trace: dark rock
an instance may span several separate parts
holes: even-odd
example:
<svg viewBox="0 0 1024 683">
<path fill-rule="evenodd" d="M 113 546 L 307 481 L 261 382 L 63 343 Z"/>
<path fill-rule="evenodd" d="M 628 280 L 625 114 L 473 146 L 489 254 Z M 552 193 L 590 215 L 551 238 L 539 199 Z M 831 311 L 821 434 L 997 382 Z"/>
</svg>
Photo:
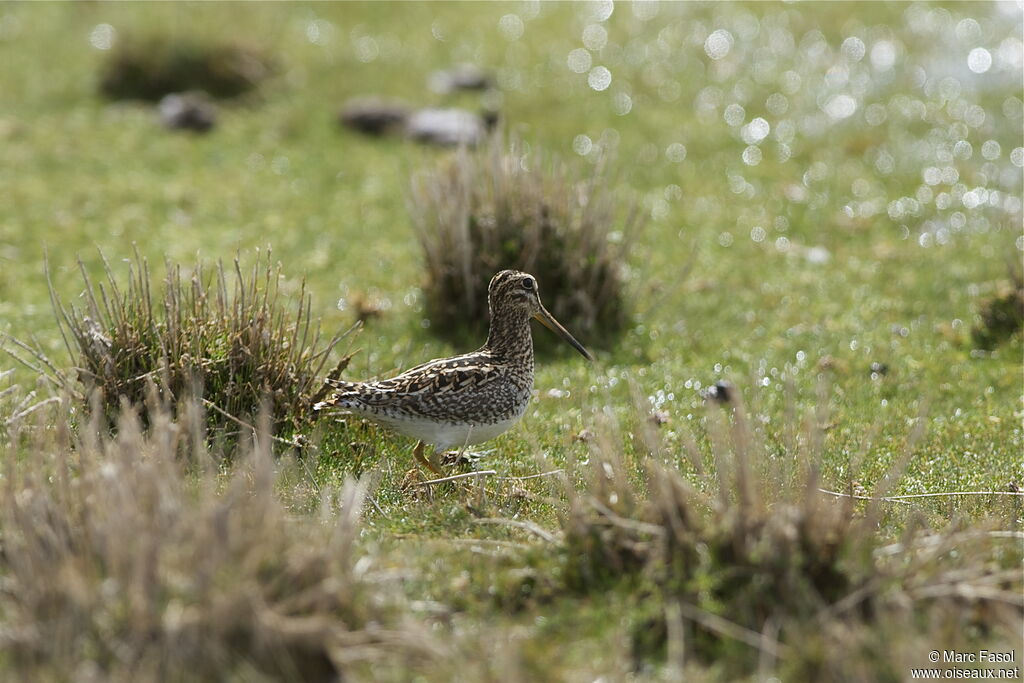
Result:
<svg viewBox="0 0 1024 683">
<path fill-rule="evenodd" d="M 339 122 L 344 126 L 369 135 L 379 136 L 400 131 L 403 127 L 410 114 L 410 108 L 402 102 L 373 97 L 365 97 L 351 100 L 344 105 L 338 117 Z"/>
</svg>

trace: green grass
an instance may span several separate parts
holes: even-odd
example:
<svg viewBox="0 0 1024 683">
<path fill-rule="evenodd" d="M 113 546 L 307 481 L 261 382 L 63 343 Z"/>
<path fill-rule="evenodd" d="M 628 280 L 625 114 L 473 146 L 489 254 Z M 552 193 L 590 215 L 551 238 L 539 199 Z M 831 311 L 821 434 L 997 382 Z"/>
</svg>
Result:
<svg viewBox="0 0 1024 683">
<path fill-rule="evenodd" d="M 823 487 L 846 491 L 852 479 L 873 491 L 893 465 L 908 456 L 893 493 L 1001 491 L 1023 482 L 1021 332 L 989 352 L 974 352 L 970 335 L 984 301 L 1009 279 L 1006 261 L 1021 261 L 1022 109 L 1019 8 L 981 4 L 667 5 L 652 19 L 620 2 L 606 23 L 608 45 L 592 58 L 612 70 L 612 86 L 599 93 L 566 64 L 591 19 L 582 6 L 519 4 L 64 4 L 6 5 L 0 16 L 0 156 L 0 332 L 37 342 L 61 367 L 69 365 L 47 297 L 42 255 L 47 252 L 57 293 L 73 302 L 82 290 L 76 258 L 96 277 L 103 272 L 98 246 L 125 279 L 133 242 L 159 280 L 165 259 L 185 265 L 240 257 L 249 266 L 267 246 L 282 266 L 280 292 L 297 301 L 302 278 L 327 335 L 350 326 L 359 297 L 383 301 L 382 315 L 368 320 L 345 378 L 380 376 L 481 342 L 441 340 L 424 327 L 423 265 L 406 204 L 411 172 L 447 153 L 399 141 L 364 138 L 339 128 L 333 118 L 345 98 L 374 93 L 426 104 L 479 105 L 474 95 L 443 99 L 425 88 L 429 71 L 468 59 L 498 71 L 505 124 L 527 142 L 583 165 L 586 144 L 613 143 L 615 180 L 642 200 L 651 217 L 624 268 L 633 321 L 592 366 L 567 349 L 540 359 L 535 399 L 519 427 L 496 440 L 485 463 L 505 478 L 547 472 L 593 455 L 578 433 L 617 421 L 613 442 L 635 487 L 643 492 L 640 414 L 654 406 L 669 418 L 657 431 L 660 455 L 702 491 L 717 487 L 682 455 L 695 438 L 708 474 L 715 469 L 701 389 L 724 377 L 740 387 L 767 462 L 797 462 L 793 424 L 821 409 Z M 628 675 L 631 632 L 655 606 L 628 581 L 594 593 L 568 594 L 558 580 L 565 557 L 521 529 L 477 522 L 479 518 L 515 518 L 557 531 L 568 515 L 565 489 L 554 477 L 439 486 L 428 493 L 402 485 L 412 464 L 410 442 L 351 420 L 311 435 L 320 450 L 277 482 L 281 500 L 299 519 L 319 509 L 319 496 L 355 474 L 374 482 L 360 541 L 374 561 L 410 577 L 401 587 L 409 599 L 444 606 L 439 617 L 421 604 L 413 614 L 438 624 L 465 663 L 465 678 L 579 679 Z M 223 106 L 219 127 L 203 138 L 166 132 L 147 106 L 106 102 L 96 87 L 106 53 L 90 46 L 89 35 L 102 22 L 114 26 L 117 39 L 156 32 L 200 40 L 243 39 L 264 49 L 279 69 L 256 94 Z M 911 518 L 940 530 L 963 523 L 1019 529 L 1021 511 L 1008 496 L 918 499 L 911 513 L 895 505 L 877 529 L 879 544 L 900 538 Z M 771 125 L 758 166 L 745 165 L 743 133 L 723 118 L 731 102 Z M 709 60 L 703 41 L 716 28 L 730 31 L 734 42 L 724 60 Z M 1000 194 L 982 207 L 934 199 L 980 187 Z M 977 46 L 991 51 L 993 66 L 981 75 L 967 70 L 967 54 Z M 852 117 L 832 121 L 825 112 L 847 93 L 857 101 Z M 510 41 L 499 26 L 509 13 L 524 16 L 523 36 Z M 854 35 L 866 45 L 862 59 L 844 59 L 842 42 Z M 20 368 L 0 384 L 34 388 L 32 373 Z M 932 169 L 955 168 L 959 180 L 928 185 Z M 929 642 L 898 659 L 922 667 Z M 712 663 L 697 668 L 710 679 L 729 675 Z M 666 153 L 674 143 L 686 146 L 682 162 Z M 318 25 L 323 46 L 307 39 L 314 20 Z M 434 666 L 424 674 L 442 679 L 452 670 Z M 885 69 L 886 44 L 896 50 L 892 68 Z M 888 366 L 885 375 L 872 376 L 872 362 Z"/>
</svg>

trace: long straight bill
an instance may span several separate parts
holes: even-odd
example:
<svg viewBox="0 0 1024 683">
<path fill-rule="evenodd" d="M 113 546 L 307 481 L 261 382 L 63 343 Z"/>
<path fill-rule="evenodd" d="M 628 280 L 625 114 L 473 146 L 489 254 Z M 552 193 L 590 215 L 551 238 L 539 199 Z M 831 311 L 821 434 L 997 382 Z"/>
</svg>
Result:
<svg viewBox="0 0 1024 683">
<path fill-rule="evenodd" d="M 542 305 L 539 311 L 534 317 L 551 330 L 558 334 L 584 357 L 588 360 L 593 361 L 593 357 L 588 350 L 567 331 Z"/>
</svg>

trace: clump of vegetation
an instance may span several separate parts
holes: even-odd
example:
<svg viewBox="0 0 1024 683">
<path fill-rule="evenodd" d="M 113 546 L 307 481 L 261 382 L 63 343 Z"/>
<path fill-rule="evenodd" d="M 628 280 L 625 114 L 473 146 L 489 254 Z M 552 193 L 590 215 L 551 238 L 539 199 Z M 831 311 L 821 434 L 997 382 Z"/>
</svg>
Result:
<svg viewBox="0 0 1024 683">
<path fill-rule="evenodd" d="M 487 284 L 496 271 L 508 268 L 524 270 L 537 276 L 546 306 L 562 322 L 590 343 L 599 334 L 613 334 L 629 319 L 623 289 L 623 266 L 641 221 L 637 205 L 624 206 L 609 177 L 603 161 L 586 174 L 576 172 L 560 161 L 514 141 L 508 149 L 499 135 L 491 143 L 475 151 L 463 150 L 413 175 L 410 198 L 410 214 L 424 253 L 427 275 L 425 288 L 427 312 L 438 330 L 479 333 L 487 321 Z"/>
<path fill-rule="evenodd" d="M 211 274 L 200 264 L 187 276 L 179 265 L 167 262 L 162 297 L 154 301 L 148 264 L 137 253 L 129 266 L 126 286 L 122 287 L 104 259 L 106 282 L 95 284 L 80 264 L 84 287 L 82 308 L 63 302 L 51 287 L 51 297 L 66 345 L 74 360 L 75 370 L 71 376 L 54 370 L 55 380 L 71 393 L 82 387 L 82 398 L 98 394 L 108 419 L 113 423 L 123 404 L 140 405 L 150 396 L 150 386 L 162 402 L 172 406 L 186 398 L 202 397 L 212 426 L 238 426 L 239 420 L 251 425 L 251 419 L 265 406 L 276 429 L 299 424 L 322 387 L 322 374 L 331 352 L 344 335 L 338 333 L 325 341 L 311 314 L 311 303 L 304 286 L 293 309 L 282 300 L 279 285 L 282 274 L 269 252 L 246 274 L 237 258 L 230 273 L 219 263 Z M 339 374 L 347 359 L 343 359 L 331 376 Z"/>
<path fill-rule="evenodd" d="M 979 306 L 979 321 L 972 329 L 972 341 L 978 349 L 990 350 L 1006 339 L 1010 338 L 1024 327 L 1024 272 L 1019 267 L 1011 269 L 1010 280 L 999 283 L 997 290 L 993 296 L 982 301 Z"/>
<path fill-rule="evenodd" d="M 3 616 L 0 644 L 7 675 L 19 680 L 266 680 L 333 681 L 379 673 L 431 659 L 438 646 L 426 627 L 411 620 L 404 599 L 357 543 L 366 485 L 353 480 L 315 492 L 308 506 L 321 512 L 295 518 L 278 496 L 279 479 L 300 477 L 292 460 L 274 460 L 266 416 L 251 440 L 241 444 L 231 476 L 224 477 L 208 465 L 197 472 L 188 462 L 210 463 L 199 404 L 193 404 L 175 420 L 159 408 L 147 416 L 148 429 L 131 410 L 124 411 L 113 436 L 98 412 L 73 430 L 64 420 L 66 405 L 53 412 L 54 428 L 24 427 L 0 446 L 4 476 L 0 482 L 0 612 Z"/>
<path fill-rule="evenodd" d="M 583 494 L 570 490 L 571 507 L 564 524 L 565 584 L 576 591 L 604 590 L 626 576 L 642 582 L 651 598 L 647 610 L 651 616 L 638 622 L 633 635 L 634 660 L 640 669 L 668 657 L 670 665 L 683 667 L 682 657 L 705 666 L 721 667 L 729 678 L 779 670 L 796 680 L 860 680 L 865 676 L 903 678 L 910 666 L 928 666 L 916 644 L 936 642 L 940 632 L 948 646 L 1010 648 L 1024 625 L 1019 535 L 1012 532 L 991 533 L 991 525 L 935 531 L 912 516 L 902 539 L 886 539 L 879 534 L 880 522 L 896 502 L 883 491 L 870 498 L 851 493 L 830 497 L 819 486 L 820 439 L 808 433 L 791 469 L 771 464 L 738 406 L 726 425 L 708 414 L 715 467 L 714 477 L 703 477 L 706 487 L 694 484 L 670 463 L 674 457 L 655 446 L 646 461 L 646 495 L 630 482 L 618 456 L 598 443 L 590 459 L 590 479 Z M 888 491 L 902 475 L 898 462 L 885 480 Z M 694 462 L 705 460 L 693 440 Z"/>
<path fill-rule="evenodd" d="M 181 40 L 164 37 L 150 37 L 144 40 L 132 39 L 118 42 L 112 50 L 100 77 L 100 91 L 110 99 L 136 99 L 156 101 L 169 94 L 190 91 L 202 91 L 213 97 L 222 98 L 234 97 L 249 91 L 270 75 L 273 69 L 271 60 L 258 49 L 234 43 L 205 43 L 192 39 Z"/>
</svg>

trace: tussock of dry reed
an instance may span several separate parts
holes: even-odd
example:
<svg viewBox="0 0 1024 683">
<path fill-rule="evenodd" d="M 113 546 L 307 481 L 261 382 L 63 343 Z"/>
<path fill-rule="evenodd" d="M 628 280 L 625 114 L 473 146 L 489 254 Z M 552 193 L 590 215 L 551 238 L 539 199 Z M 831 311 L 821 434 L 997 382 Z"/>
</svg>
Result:
<svg viewBox="0 0 1024 683">
<path fill-rule="evenodd" d="M 267 252 L 247 273 L 237 259 L 229 272 L 220 262 L 210 273 L 201 263 L 189 274 L 180 265 L 167 262 L 162 292 L 154 297 L 148 263 L 136 253 L 122 283 L 104 258 L 105 281 L 94 282 L 80 263 L 83 287 L 80 306 L 65 301 L 50 287 L 50 293 L 60 329 L 75 369 L 66 373 L 26 344 L 15 342 L 32 357 L 20 360 L 50 378 L 64 391 L 83 397 L 97 395 L 110 422 L 116 421 L 123 405 L 142 406 L 152 385 L 163 405 L 172 407 L 185 400 L 203 399 L 210 426 L 239 428 L 239 420 L 249 426 L 262 405 L 268 412 L 276 430 L 301 424 L 323 383 L 324 372 L 331 352 L 345 333 L 325 339 L 311 314 L 311 301 L 303 286 L 294 305 L 285 301 L 279 288 L 282 271 Z"/>
<path fill-rule="evenodd" d="M 600 592 L 630 576 L 652 593 L 659 608 L 633 630 L 634 657 L 639 668 L 667 657 L 670 666 L 709 665 L 731 676 L 784 674 L 793 680 L 904 680 L 911 666 L 928 667 L 927 653 L 934 649 L 1011 649 L 1024 628 L 1024 583 L 1020 568 L 1024 553 L 1024 536 L 1019 531 L 998 529 L 1006 520 L 934 530 L 918 515 L 908 514 L 902 539 L 884 539 L 882 518 L 893 513 L 893 501 L 880 500 L 898 483 L 907 460 L 895 465 L 873 501 L 823 495 L 819 479 L 825 445 L 819 429 L 810 427 L 792 441 L 788 460 L 768 458 L 764 439 L 750 424 L 740 404 L 723 413 L 716 408 L 706 415 L 708 449 L 701 449 L 696 438 L 686 440 L 687 454 L 666 452 L 650 425 L 638 427 L 643 487 L 631 480 L 614 437 L 593 440 L 583 492 L 567 486 L 570 504 L 563 528 L 563 547 L 567 555 L 564 584 L 573 591 Z M 697 483 L 681 474 L 677 464 L 687 457 L 699 473 Z M 1007 498 L 1015 506 L 1006 517 L 1014 520 L 1019 500 Z M 703 464 L 710 458 L 714 464 L 706 473 Z M 819 415 L 808 424 L 824 424 Z"/>
<path fill-rule="evenodd" d="M 614 335 L 629 319 L 623 288 L 623 268 L 641 221 L 638 205 L 626 202 L 614 186 L 603 161 L 586 173 L 579 173 L 560 160 L 515 141 L 508 147 L 499 134 L 478 150 L 463 150 L 413 174 L 409 201 L 411 218 L 424 253 L 427 275 L 425 287 L 427 310 L 438 330 L 481 332 L 487 317 L 486 291 L 489 280 L 499 269 L 516 268 L 537 276 L 543 299 L 553 314 L 583 339 Z"/>
<path fill-rule="evenodd" d="M 437 654 L 437 643 L 424 627 L 413 622 L 396 588 L 357 543 L 365 485 L 353 480 L 320 493 L 320 514 L 291 515 L 277 489 L 294 464 L 274 458 L 266 413 L 254 438 L 240 444 L 230 476 L 219 473 L 209 452 L 201 408 L 194 403 L 176 419 L 159 409 L 149 414 L 147 429 L 133 412 L 125 409 L 112 436 L 99 407 L 74 430 L 61 416 L 68 408 L 63 404 L 36 424 L 24 422 L 0 444 L 0 660 L 23 680 L 173 681 L 178 680 L 340 680 L 347 672 L 400 670 Z"/>
<path fill-rule="evenodd" d="M 99 88 L 103 95 L 112 99 L 158 100 L 166 94 L 195 90 L 202 91 L 214 97 L 233 97 L 252 90 L 270 75 L 274 67 L 272 61 L 263 51 L 252 46 L 235 43 L 213 43 L 190 39 L 176 39 L 159 35 L 145 36 L 130 36 L 126 39 L 116 41 L 100 73 Z"/>
</svg>

